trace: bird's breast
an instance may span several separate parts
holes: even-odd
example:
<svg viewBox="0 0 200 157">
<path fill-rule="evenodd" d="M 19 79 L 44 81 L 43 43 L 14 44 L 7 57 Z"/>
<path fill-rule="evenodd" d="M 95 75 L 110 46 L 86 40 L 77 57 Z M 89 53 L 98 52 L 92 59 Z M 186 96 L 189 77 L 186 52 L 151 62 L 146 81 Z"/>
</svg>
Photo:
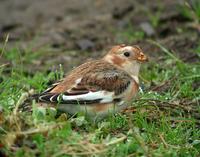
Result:
<svg viewBox="0 0 200 157">
<path fill-rule="evenodd" d="M 125 99 L 126 101 L 130 101 L 137 93 L 139 88 L 138 84 L 133 80 L 130 84 L 127 90 L 126 92 L 125 90 Z"/>
</svg>

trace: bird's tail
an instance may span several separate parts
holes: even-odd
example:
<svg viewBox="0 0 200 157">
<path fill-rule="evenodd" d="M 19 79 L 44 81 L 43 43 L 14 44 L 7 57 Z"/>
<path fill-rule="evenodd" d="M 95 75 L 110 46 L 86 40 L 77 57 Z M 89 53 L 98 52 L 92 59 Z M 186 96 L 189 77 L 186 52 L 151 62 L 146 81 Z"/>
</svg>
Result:
<svg viewBox="0 0 200 157">
<path fill-rule="evenodd" d="M 38 100 L 39 94 L 34 94 L 29 96 L 24 100 L 24 102 L 19 106 L 18 110 L 21 112 L 32 112 L 32 108 L 33 110 L 32 105 L 34 101 L 37 102 Z"/>
</svg>

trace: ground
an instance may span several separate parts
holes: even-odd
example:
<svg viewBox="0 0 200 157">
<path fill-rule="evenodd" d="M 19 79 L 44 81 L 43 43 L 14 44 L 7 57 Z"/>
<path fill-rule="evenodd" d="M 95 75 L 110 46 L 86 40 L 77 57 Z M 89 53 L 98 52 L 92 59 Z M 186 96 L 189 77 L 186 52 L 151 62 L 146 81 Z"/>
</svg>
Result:
<svg viewBox="0 0 200 157">
<path fill-rule="evenodd" d="M 187 1 L 179 0 L 155 0 L 151 1 L 143 0 L 123 0 L 108 1 L 104 0 L 76 0 L 72 1 L 60 0 L 33 1 L 29 0 L 1 0 L 0 5 L 0 108 L 0 156 L 129 156 L 200 156 L 200 150 L 200 109 L 199 105 L 200 91 L 200 66 L 199 62 L 200 56 L 200 2 L 196 0 Z M 114 45 L 123 43 L 132 45 L 138 44 L 149 57 L 150 61 L 142 67 L 140 77 L 140 85 L 143 89 L 133 101 L 131 106 L 125 112 L 110 116 L 99 122 L 94 123 L 80 114 L 76 117 L 70 117 L 66 114 L 58 114 L 52 110 L 39 110 L 33 106 L 33 113 L 19 112 L 20 106 L 29 95 L 43 91 L 47 86 L 60 79 L 74 67 L 92 58 L 97 58 L 102 56 Z"/>
</svg>

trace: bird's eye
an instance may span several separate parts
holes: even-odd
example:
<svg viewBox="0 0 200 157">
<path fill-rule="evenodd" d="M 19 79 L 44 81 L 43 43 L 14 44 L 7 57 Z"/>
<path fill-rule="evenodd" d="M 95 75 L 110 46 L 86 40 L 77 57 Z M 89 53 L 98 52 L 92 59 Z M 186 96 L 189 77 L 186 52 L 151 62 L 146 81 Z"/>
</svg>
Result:
<svg viewBox="0 0 200 157">
<path fill-rule="evenodd" d="M 129 57 L 130 55 L 130 53 L 128 52 L 124 52 L 124 56 Z"/>
</svg>

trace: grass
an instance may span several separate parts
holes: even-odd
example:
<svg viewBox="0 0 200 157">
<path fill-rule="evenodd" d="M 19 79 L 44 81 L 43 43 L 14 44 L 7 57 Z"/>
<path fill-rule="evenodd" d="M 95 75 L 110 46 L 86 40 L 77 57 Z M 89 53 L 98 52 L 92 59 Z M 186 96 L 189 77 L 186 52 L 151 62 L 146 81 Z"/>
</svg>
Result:
<svg viewBox="0 0 200 157">
<path fill-rule="evenodd" d="M 31 51 L 23 52 L 17 49 L 6 50 L 5 46 L 8 40 L 8 35 L 0 56 L 7 60 L 12 65 L 0 64 L 0 155 L 15 156 L 19 157 L 23 156 L 32 157 L 38 156 L 42 157 L 49 156 L 57 157 L 78 156 L 107 156 L 111 157 L 134 156 L 145 156 L 154 157 L 170 156 L 192 157 L 200 155 L 200 125 L 199 121 L 200 115 L 200 90 L 199 86 L 200 74 L 200 64 L 196 63 L 186 63 L 182 61 L 176 53 L 168 49 L 163 45 L 156 41 L 148 40 L 149 44 L 159 49 L 159 59 L 153 60 L 142 67 L 140 78 L 142 89 L 127 112 L 109 116 L 101 121 L 94 123 L 80 114 L 76 117 L 71 117 L 63 113 L 58 116 L 55 110 L 43 110 L 36 108 L 33 100 L 33 113 L 22 112 L 18 112 L 21 103 L 33 92 L 38 93 L 44 90 L 51 83 L 63 77 L 63 71 L 62 67 L 58 67 L 56 72 L 45 73 L 43 72 L 27 72 L 26 66 L 31 64 L 42 56 L 43 52 L 32 53 Z M 144 39 L 144 32 L 134 30 L 132 26 L 128 26 L 127 30 L 115 32 L 117 42 L 134 42 Z M 198 12 L 198 5 L 194 5 L 197 9 L 193 11 L 189 8 L 184 6 L 182 12 L 185 16 L 189 16 L 192 21 L 197 22 Z M 149 17 L 151 22 L 154 27 L 158 27 L 160 15 L 159 9 L 155 16 Z M 199 57 L 200 43 L 191 51 Z"/>
<path fill-rule="evenodd" d="M 27 95 L 27 91 L 34 89 L 36 93 L 40 92 L 48 86 L 48 82 L 58 80 L 63 74 L 63 69 L 47 74 L 36 72 L 33 77 L 23 73 L 23 62 L 19 61 L 23 58 L 16 55 L 20 53 L 16 50 L 4 52 L 4 56 L 8 59 L 12 60 L 13 64 L 21 64 L 13 68 L 10 74 L 5 75 L 6 66 L 1 67 L 0 74 L 3 80 L 0 84 L 0 103 L 4 110 L 0 114 L 0 150 L 9 156 L 51 156 L 55 157 L 66 156 L 127 156 L 198 156 L 200 153 L 200 136 L 199 124 L 197 119 L 200 111 L 199 105 L 200 93 L 200 89 L 194 85 L 199 81 L 200 68 L 198 64 L 190 64 L 184 63 L 174 54 L 158 43 L 150 41 L 151 43 L 160 48 L 160 52 L 165 57 L 163 62 L 152 62 L 142 68 L 141 73 L 141 79 L 145 87 L 132 104 L 136 111 L 134 113 L 118 114 L 111 116 L 96 124 L 86 119 L 81 115 L 75 118 L 69 118 L 67 114 L 62 114 L 57 118 L 56 111 L 48 109 L 47 111 L 34 108 L 32 114 L 17 112 L 16 104 L 20 104 Z M 35 59 L 35 57 L 26 56 L 28 60 Z M 15 56 L 15 61 L 12 56 Z"/>
<path fill-rule="evenodd" d="M 112 30 L 113 34 L 116 34 L 116 43 L 131 42 L 129 43 L 137 42 L 135 41 L 140 40 L 144 38 L 145 34 L 144 32 L 139 30 L 135 28 L 129 23 L 127 26 L 128 27 L 124 30 L 115 30 L 117 29 Z"/>
<path fill-rule="evenodd" d="M 200 23 L 200 2 L 197 0 L 192 0 L 188 2 L 186 2 L 178 7 L 178 10 L 179 8 L 181 14 L 185 17 L 191 20 L 192 20 L 197 23 Z"/>
<path fill-rule="evenodd" d="M 160 18 L 162 14 L 163 10 L 163 7 L 160 3 L 160 1 L 157 1 L 158 7 L 156 11 L 147 10 L 146 12 L 148 13 L 146 13 L 149 18 L 151 25 L 155 28 L 157 28 L 159 26 L 160 22 Z"/>
</svg>

